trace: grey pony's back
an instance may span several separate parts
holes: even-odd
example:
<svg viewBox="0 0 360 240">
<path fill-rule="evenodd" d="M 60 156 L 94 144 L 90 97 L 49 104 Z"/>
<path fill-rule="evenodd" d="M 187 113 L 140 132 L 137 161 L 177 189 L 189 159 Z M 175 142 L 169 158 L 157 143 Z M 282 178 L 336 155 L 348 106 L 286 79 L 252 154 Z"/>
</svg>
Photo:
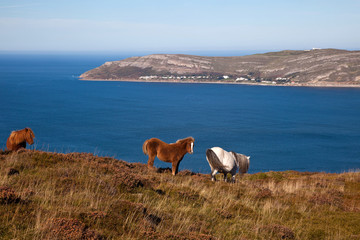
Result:
<svg viewBox="0 0 360 240">
<path fill-rule="evenodd" d="M 207 149 L 206 151 L 206 155 L 210 165 L 211 165 L 212 168 L 218 170 L 220 172 L 221 172 L 225 171 L 225 167 L 221 162 L 218 157 L 212 149 Z"/>
</svg>

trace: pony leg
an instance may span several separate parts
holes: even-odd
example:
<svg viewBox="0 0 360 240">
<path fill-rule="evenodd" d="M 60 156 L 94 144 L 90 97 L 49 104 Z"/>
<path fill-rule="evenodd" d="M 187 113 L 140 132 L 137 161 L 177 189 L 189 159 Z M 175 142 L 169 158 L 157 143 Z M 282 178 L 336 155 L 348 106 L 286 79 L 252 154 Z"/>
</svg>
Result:
<svg viewBox="0 0 360 240">
<path fill-rule="evenodd" d="M 17 145 L 13 145 L 13 149 L 11 150 L 16 151 L 17 151 L 21 149 L 26 149 L 26 142 L 24 142 L 26 141 L 22 142 Z"/>
<path fill-rule="evenodd" d="M 181 162 L 173 162 L 172 165 L 172 175 L 176 176 L 175 175 L 178 173 L 179 163 Z"/>
<path fill-rule="evenodd" d="M 19 149 L 22 148 L 26 149 L 26 142 L 25 141 L 19 144 Z"/>
<path fill-rule="evenodd" d="M 235 183 L 236 169 L 234 171 L 234 169 L 230 172 L 231 176 L 231 182 L 234 183 Z"/>
<path fill-rule="evenodd" d="M 176 175 L 178 173 L 179 169 L 180 161 L 179 161 L 176 166 Z"/>
<path fill-rule="evenodd" d="M 154 169 L 153 165 L 154 165 L 155 156 L 153 156 L 149 155 L 148 163 L 147 164 L 149 169 Z"/>
<path fill-rule="evenodd" d="M 224 181 L 227 182 L 229 182 L 228 177 L 227 179 L 228 173 L 228 172 L 223 174 L 225 175 L 222 177 L 224 177 Z M 232 177 L 234 176 L 230 173 Z M 232 181 L 232 180 L 233 179 L 229 180 Z"/>
<path fill-rule="evenodd" d="M 213 170 L 211 174 L 211 179 L 212 181 L 216 181 L 215 174 L 216 176 L 217 170 Z"/>
</svg>

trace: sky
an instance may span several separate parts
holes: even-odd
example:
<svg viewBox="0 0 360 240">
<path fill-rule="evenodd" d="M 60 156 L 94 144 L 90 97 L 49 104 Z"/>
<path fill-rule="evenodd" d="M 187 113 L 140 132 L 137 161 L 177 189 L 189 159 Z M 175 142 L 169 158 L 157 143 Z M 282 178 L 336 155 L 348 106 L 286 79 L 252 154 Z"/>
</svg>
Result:
<svg viewBox="0 0 360 240">
<path fill-rule="evenodd" d="M 117 0 L 63 0 L 59 1 L 47 0 L 0 0 L 0 51 L 151 51 L 168 52 L 197 51 L 284 50 L 289 49 L 298 50 L 316 48 L 336 48 L 352 50 L 360 50 L 360 0 L 301 0 L 250 0 L 133 0 L 129 1 Z"/>
</svg>

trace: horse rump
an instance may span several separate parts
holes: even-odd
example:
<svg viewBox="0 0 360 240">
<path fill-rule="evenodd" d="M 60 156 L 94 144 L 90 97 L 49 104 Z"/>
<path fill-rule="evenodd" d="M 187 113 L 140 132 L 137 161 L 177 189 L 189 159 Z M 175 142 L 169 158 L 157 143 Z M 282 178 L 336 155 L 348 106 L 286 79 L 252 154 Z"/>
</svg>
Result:
<svg viewBox="0 0 360 240">
<path fill-rule="evenodd" d="M 211 149 L 207 149 L 206 152 L 206 156 L 209 163 L 212 168 L 221 172 L 225 170 L 225 167 L 221 162 L 215 152 Z"/>
</svg>

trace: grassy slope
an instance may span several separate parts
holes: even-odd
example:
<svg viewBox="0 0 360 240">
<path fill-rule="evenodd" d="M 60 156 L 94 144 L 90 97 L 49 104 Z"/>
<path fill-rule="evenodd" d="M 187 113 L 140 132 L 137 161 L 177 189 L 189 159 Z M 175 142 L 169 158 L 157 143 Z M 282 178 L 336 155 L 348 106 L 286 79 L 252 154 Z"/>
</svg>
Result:
<svg viewBox="0 0 360 240">
<path fill-rule="evenodd" d="M 209 175 L 195 174 L 188 171 L 182 171 L 174 178 L 169 171 L 157 172 L 148 170 L 144 164 L 136 163 L 132 164 L 110 158 L 102 158 L 84 153 L 61 154 L 26 150 L 15 153 L 0 151 L 0 239 L 7 239 L 360 239 L 360 172 L 352 172 L 340 174 L 312 173 L 304 173 L 291 171 L 250 174 L 238 179 L 237 183 L 211 182 Z M 15 168 L 20 174 L 8 175 L 9 172 L 16 173 Z"/>
</svg>

